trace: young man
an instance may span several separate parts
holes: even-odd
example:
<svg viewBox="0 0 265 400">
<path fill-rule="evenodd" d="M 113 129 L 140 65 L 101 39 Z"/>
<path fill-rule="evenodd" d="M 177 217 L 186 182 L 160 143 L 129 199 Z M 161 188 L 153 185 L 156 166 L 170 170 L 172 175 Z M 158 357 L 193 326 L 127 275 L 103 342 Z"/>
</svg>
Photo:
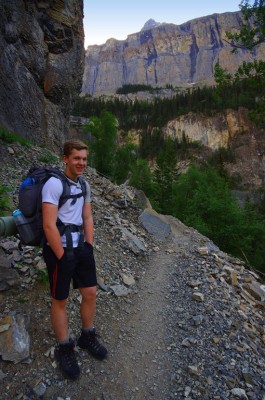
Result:
<svg viewBox="0 0 265 400">
<path fill-rule="evenodd" d="M 70 185 L 72 195 L 62 206 L 58 207 L 63 190 L 61 179 L 53 177 L 48 180 L 43 187 L 42 196 L 43 227 L 47 241 L 43 249 L 43 254 L 48 270 L 52 298 L 51 311 L 51 321 L 58 343 L 55 353 L 55 357 L 63 374 L 68 378 L 73 379 L 79 377 L 80 371 L 75 355 L 73 340 L 69 337 L 66 307 L 71 280 L 74 288 L 78 288 L 82 297 L 80 311 L 82 323 L 81 334 L 77 342 L 80 348 L 87 349 L 95 358 L 102 359 L 107 356 L 107 349 L 98 342 L 94 326 L 94 321 L 96 305 L 96 286 L 97 282 L 95 262 L 93 254 L 93 233 L 94 229 L 89 185 L 85 180 L 86 192 L 84 199 L 80 179 L 87 165 L 88 147 L 78 139 L 73 139 L 65 142 L 63 150 L 63 160 L 65 164 L 64 173 Z M 61 236 L 59 231 L 58 218 L 70 233 L 71 240 L 69 246 L 69 238 L 66 233 Z"/>
</svg>

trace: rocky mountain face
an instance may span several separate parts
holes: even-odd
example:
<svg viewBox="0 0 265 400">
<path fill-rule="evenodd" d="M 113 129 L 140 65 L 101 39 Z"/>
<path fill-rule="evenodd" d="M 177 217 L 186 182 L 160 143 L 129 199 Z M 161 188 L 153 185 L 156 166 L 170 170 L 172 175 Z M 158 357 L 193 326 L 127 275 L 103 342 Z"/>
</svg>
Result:
<svg viewBox="0 0 265 400">
<path fill-rule="evenodd" d="M 223 148 L 228 150 L 230 149 L 234 155 L 234 162 L 225 162 L 225 166 L 231 176 L 240 177 L 242 182 L 238 183 L 241 190 L 254 191 L 260 188 L 264 188 L 265 164 L 265 156 L 264 129 L 258 128 L 248 119 L 248 110 L 243 108 L 236 110 L 231 109 L 212 117 L 208 117 L 204 115 L 190 113 L 179 117 L 169 122 L 164 129 L 164 135 L 167 137 L 172 137 L 181 141 L 183 133 L 189 141 L 196 142 L 213 151 Z"/>
<path fill-rule="evenodd" d="M 142 31 L 129 35 L 126 40 L 120 41 L 111 38 L 103 45 L 88 46 L 86 53 L 82 92 L 97 96 L 104 94 L 114 94 L 118 88 L 125 84 L 143 84 L 155 86 L 164 86 L 168 85 L 179 86 L 188 86 L 195 83 L 204 84 L 213 83 L 213 75 L 214 65 L 218 60 L 222 67 L 231 72 L 235 71 L 238 64 L 245 60 L 264 59 L 265 55 L 265 44 L 250 52 L 241 50 L 236 54 L 231 54 L 231 47 L 226 41 L 226 31 L 234 31 L 239 30 L 243 20 L 240 12 L 230 12 L 221 14 L 215 14 L 189 21 L 181 25 L 168 24 L 164 23 Z"/>
<path fill-rule="evenodd" d="M 0 4 L 0 27 L 1 31 L 0 40 L 0 121 L 1 125 L 35 142 L 57 147 L 69 134 L 69 117 L 73 102 L 73 98 L 79 94 L 81 88 L 84 63 L 83 0 L 64 1 L 60 0 L 50 1 L 2 0 Z"/>
</svg>

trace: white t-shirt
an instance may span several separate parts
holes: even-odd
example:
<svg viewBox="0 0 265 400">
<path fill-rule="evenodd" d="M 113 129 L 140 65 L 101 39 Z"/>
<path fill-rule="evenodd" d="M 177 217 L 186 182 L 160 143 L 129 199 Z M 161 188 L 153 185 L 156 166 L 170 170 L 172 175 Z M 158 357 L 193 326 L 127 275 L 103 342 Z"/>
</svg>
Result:
<svg viewBox="0 0 265 400">
<path fill-rule="evenodd" d="M 84 197 L 80 195 L 80 197 L 72 199 L 73 198 L 68 199 L 58 210 L 58 217 L 63 223 L 68 224 L 72 224 L 80 226 L 82 225 L 82 213 L 84 202 Z M 60 198 L 63 192 L 63 187 L 62 183 L 60 179 L 55 177 L 51 177 L 44 185 L 42 191 L 42 202 L 50 203 L 58 206 Z M 70 188 L 71 194 L 78 194 L 82 192 L 81 186 L 79 182 L 75 182 L 67 178 L 70 183 Z M 91 191 L 88 182 L 86 182 L 86 193 L 85 202 L 91 203 Z M 79 232 L 72 232 L 73 247 L 77 247 L 79 238 Z M 66 245 L 66 239 L 64 234 L 62 237 L 62 243 L 65 248 Z"/>
</svg>

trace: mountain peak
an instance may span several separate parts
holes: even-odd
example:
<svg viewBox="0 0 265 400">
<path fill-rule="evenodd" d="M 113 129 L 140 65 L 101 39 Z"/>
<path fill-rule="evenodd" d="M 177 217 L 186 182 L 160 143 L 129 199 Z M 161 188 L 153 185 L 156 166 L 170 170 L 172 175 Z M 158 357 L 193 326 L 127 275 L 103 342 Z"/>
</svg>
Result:
<svg viewBox="0 0 265 400">
<path fill-rule="evenodd" d="M 140 30 L 142 31 L 158 27 L 158 26 L 162 24 L 159 22 L 157 22 L 153 19 L 149 19 L 144 25 L 142 29 Z"/>
</svg>

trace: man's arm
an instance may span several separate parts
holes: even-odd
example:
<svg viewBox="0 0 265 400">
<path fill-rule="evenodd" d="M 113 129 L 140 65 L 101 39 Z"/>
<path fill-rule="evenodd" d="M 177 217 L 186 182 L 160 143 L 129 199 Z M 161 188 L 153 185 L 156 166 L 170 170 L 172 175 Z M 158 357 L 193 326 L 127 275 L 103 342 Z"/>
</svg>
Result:
<svg viewBox="0 0 265 400">
<path fill-rule="evenodd" d="M 58 206 L 50 203 L 42 203 L 43 228 L 47 240 L 56 257 L 59 259 L 63 256 L 64 252 L 64 250 L 62 244 L 61 237 L 56 224 L 57 220 L 58 208 Z"/>
<path fill-rule="evenodd" d="M 94 233 L 94 226 L 92 210 L 91 203 L 85 202 L 83 208 L 82 216 L 83 220 L 83 224 L 85 241 L 90 244 L 93 245 Z"/>
</svg>

